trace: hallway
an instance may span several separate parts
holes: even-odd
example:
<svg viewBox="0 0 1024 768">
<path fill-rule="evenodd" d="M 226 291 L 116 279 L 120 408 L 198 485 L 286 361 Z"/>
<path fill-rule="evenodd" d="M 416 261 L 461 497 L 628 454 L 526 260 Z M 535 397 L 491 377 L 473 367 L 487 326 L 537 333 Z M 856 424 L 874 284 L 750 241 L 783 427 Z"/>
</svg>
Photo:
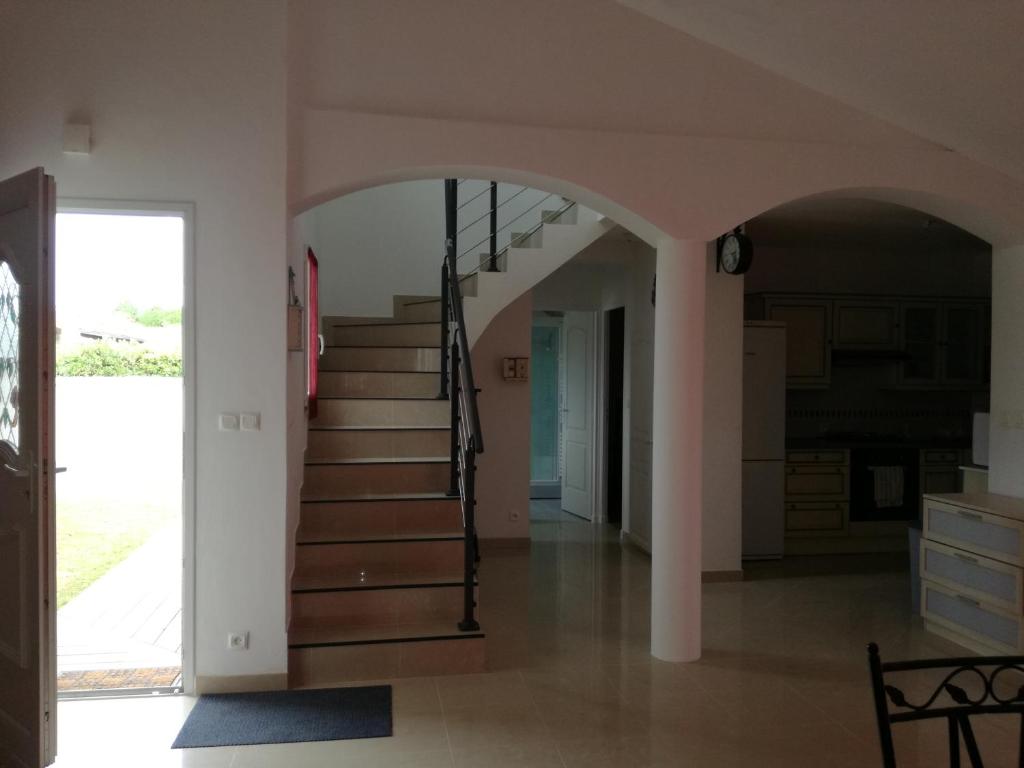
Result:
<svg viewBox="0 0 1024 768">
<path fill-rule="evenodd" d="M 290 766 L 528 766 L 557 768 L 615 766 L 877 766 L 877 739 L 870 702 L 865 645 L 877 640 L 887 658 L 960 654 L 963 650 L 923 631 L 919 618 L 908 621 L 909 603 L 904 560 L 887 557 L 804 558 L 785 563 L 750 564 L 745 582 L 704 584 L 705 654 L 699 663 L 673 666 L 649 657 L 649 558 L 637 550 L 620 547 L 613 532 L 581 522 L 534 523 L 531 552 L 484 553 L 481 605 L 488 634 L 488 674 L 395 680 L 395 736 L 388 739 L 197 750 L 171 753 L 166 748 L 194 701 L 185 697 L 132 700 L 61 702 L 60 766 L 117 765 Z M 939 764 L 946 748 L 942 723 L 936 728 L 897 727 L 897 751 L 902 766 Z M 1013 722 L 976 725 L 982 744 L 1013 741 Z"/>
</svg>

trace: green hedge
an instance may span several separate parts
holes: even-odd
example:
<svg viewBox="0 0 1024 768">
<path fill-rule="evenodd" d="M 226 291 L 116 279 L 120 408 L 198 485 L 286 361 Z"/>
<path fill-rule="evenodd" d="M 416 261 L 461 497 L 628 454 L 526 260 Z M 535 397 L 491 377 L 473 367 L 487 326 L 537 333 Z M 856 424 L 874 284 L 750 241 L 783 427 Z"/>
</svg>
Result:
<svg viewBox="0 0 1024 768">
<path fill-rule="evenodd" d="M 134 376 L 147 376 L 180 377 L 182 373 L 182 363 L 180 354 L 158 354 L 150 350 L 114 348 L 102 342 L 82 349 L 75 354 L 62 356 L 57 362 L 57 375 L 82 377 L 89 376 L 106 376 L 111 377 Z"/>
</svg>

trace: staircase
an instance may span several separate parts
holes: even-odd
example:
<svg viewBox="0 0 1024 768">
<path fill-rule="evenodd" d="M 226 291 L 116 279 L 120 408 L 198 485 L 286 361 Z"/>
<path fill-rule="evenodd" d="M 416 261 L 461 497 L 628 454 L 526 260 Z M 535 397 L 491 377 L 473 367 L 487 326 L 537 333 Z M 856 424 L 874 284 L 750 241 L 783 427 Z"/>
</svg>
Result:
<svg viewBox="0 0 1024 768">
<path fill-rule="evenodd" d="M 541 211 L 539 224 L 523 232 L 513 232 L 507 248 L 502 249 L 495 259 L 496 271 L 490 271 L 490 254 L 468 251 L 459 257 L 459 267 L 468 337 L 471 348 L 499 312 L 616 226 L 615 223 L 597 212 L 552 194 L 548 203 L 553 208 Z M 440 306 L 440 297 L 397 296 L 395 300 L 395 311 L 431 313 L 436 317 Z"/>
<path fill-rule="evenodd" d="M 479 631 L 461 632 L 457 626 L 463 615 L 463 567 L 465 543 L 460 498 L 447 496 L 450 483 L 450 402 L 439 398 L 441 328 L 439 303 L 412 306 L 389 319 L 323 318 L 327 346 L 321 359 L 318 417 L 309 423 L 305 472 L 292 587 L 292 619 L 289 634 L 289 674 L 291 687 L 328 685 L 347 681 L 480 671 L 484 664 L 484 634 Z"/>
<path fill-rule="evenodd" d="M 550 201 L 551 209 L 540 211 L 539 222 L 522 233 L 509 230 L 524 214 L 512 216 L 499 228 L 496 184 L 490 183 L 490 211 L 459 230 L 460 181 L 445 181 L 446 212 L 446 252 L 441 272 L 442 296 L 394 296 L 393 318 L 323 318 L 321 326 L 328 343 L 320 358 L 318 416 L 309 423 L 300 516 L 292 581 L 292 616 L 289 631 L 289 675 L 291 687 L 321 686 L 359 680 L 481 671 L 484 666 L 484 635 L 476 621 L 475 458 L 483 449 L 469 350 L 498 312 L 615 225 L 597 213 L 550 194 L 526 210 Z M 489 214 L 489 235 L 459 253 L 458 237 Z M 509 244 L 498 250 L 497 235 L 506 229 Z M 489 239 L 488 254 L 477 251 Z"/>
</svg>

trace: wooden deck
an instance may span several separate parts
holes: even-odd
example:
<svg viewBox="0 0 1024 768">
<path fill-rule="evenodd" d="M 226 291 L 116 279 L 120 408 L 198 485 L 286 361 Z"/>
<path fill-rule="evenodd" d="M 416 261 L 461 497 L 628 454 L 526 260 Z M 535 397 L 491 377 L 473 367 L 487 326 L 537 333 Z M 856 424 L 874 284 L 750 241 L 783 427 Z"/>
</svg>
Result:
<svg viewBox="0 0 1024 768">
<path fill-rule="evenodd" d="M 102 675 L 85 676 L 77 674 L 86 671 L 153 670 L 155 675 L 115 675 L 108 678 L 135 680 L 129 687 L 140 687 L 139 681 L 167 679 L 167 669 L 180 668 L 182 631 L 181 622 L 181 583 L 182 563 L 180 526 L 174 525 L 159 531 L 124 561 L 115 567 L 57 612 L 58 676 L 66 681 L 106 679 Z"/>
</svg>

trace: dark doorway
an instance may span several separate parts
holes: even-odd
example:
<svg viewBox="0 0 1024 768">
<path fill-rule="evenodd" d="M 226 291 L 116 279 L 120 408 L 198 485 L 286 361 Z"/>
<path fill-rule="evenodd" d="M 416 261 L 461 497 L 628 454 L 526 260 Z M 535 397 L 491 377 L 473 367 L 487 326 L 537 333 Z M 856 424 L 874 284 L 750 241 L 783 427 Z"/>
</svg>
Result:
<svg viewBox="0 0 1024 768">
<path fill-rule="evenodd" d="M 607 382 L 608 390 L 607 431 L 607 461 L 606 473 L 607 522 L 617 528 L 621 528 L 622 498 L 624 383 L 624 330 L 625 312 L 624 307 L 606 311 L 608 332 L 608 357 Z"/>
</svg>

